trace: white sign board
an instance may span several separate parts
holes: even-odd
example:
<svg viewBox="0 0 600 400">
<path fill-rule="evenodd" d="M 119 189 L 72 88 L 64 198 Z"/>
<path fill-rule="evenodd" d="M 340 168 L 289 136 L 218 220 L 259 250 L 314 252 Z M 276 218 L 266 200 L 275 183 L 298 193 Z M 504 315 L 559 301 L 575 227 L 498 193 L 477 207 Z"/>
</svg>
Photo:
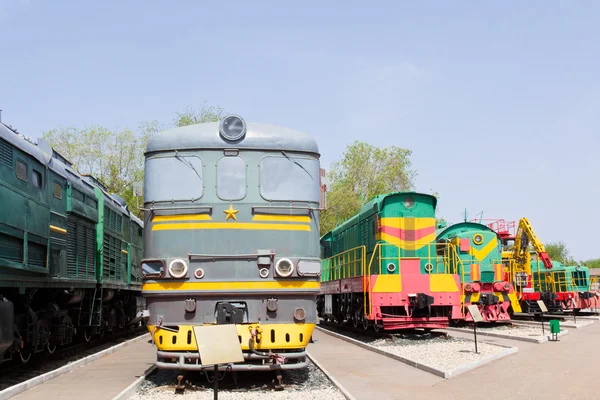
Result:
<svg viewBox="0 0 600 400">
<path fill-rule="evenodd" d="M 475 323 L 483 321 L 483 318 L 481 314 L 477 305 L 469 305 L 467 308 L 473 319 Z"/>
<path fill-rule="evenodd" d="M 548 312 L 548 310 L 543 300 L 538 300 L 537 303 L 540 308 L 543 314 Z"/>
<path fill-rule="evenodd" d="M 143 195 L 143 183 L 138 181 L 133 183 L 133 192 L 135 197 L 142 197 Z"/>
<path fill-rule="evenodd" d="M 194 326 L 194 332 L 202 365 L 211 366 L 209 365 L 243 362 L 244 359 L 239 340 L 236 326 L 232 324 L 226 324 L 224 325 Z"/>
</svg>

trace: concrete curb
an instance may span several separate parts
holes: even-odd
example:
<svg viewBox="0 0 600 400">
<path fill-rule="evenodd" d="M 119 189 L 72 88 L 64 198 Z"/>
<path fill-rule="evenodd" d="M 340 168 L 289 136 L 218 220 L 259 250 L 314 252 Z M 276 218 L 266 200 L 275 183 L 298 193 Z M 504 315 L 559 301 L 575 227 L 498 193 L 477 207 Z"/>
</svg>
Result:
<svg viewBox="0 0 600 400">
<path fill-rule="evenodd" d="M 457 376 L 464 373 L 472 370 L 497 360 L 501 359 L 518 352 L 518 347 L 509 347 L 501 345 L 495 344 L 494 345 L 506 348 L 503 351 L 495 355 L 489 356 L 471 364 L 455 368 L 446 373 L 447 374 L 446 379 Z M 481 343 L 487 343 L 486 341 Z"/>
<path fill-rule="evenodd" d="M 141 386 L 145 379 L 157 369 L 156 365 L 153 365 L 150 367 L 130 385 L 125 389 L 113 398 L 112 400 L 123 400 L 127 399 L 133 395 Z"/>
<path fill-rule="evenodd" d="M 496 346 L 501 347 L 508 349 L 518 348 L 517 347 L 503 344 L 499 343 L 496 343 L 487 341 L 485 337 L 482 339 L 478 337 L 477 343 L 483 343 Z M 455 336 L 451 334 L 453 333 L 451 332 L 447 332 L 448 336 L 454 337 L 458 339 L 468 340 L 474 342 L 474 337 L 472 333 L 474 333 L 471 331 L 469 332 L 459 332 L 462 333 L 471 333 L 470 337 Z"/>
<path fill-rule="evenodd" d="M 346 388 L 329 373 L 329 371 L 324 368 L 307 350 L 306 353 L 309 359 L 319 368 L 336 387 L 341 391 L 344 397 L 348 400 L 356 400 L 356 398 L 349 393 Z M 119 400 L 115 398 L 114 400 Z"/>
<path fill-rule="evenodd" d="M 582 321 L 578 321 L 578 324 L 576 325 L 573 323 L 560 321 L 560 326 L 567 328 L 580 329 L 595 323 L 595 320 L 584 320 Z M 533 321 L 514 321 L 513 323 L 514 325 L 535 326 L 541 326 L 541 322 Z M 544 326 L 549 328 L 549 325 L 548 321 L 544 321 Z"/>
<path fill-rule="evenodd" d="M 99 352 L 63 366 L 59 368 L 16 385 L 0 391 L 0 400 L 8 399 L 23 392 L 53 379 L 59 376 L 69 372 L 76 368 L 90 363 L 130 345 L 145 338 L 149 340 L 149 333 L 146 332 L 137 337 L 121 343 Z"/>
<path fill-rule="evenodd" d="M 490 362 L 517 352 L 519 348 L 513 347 L 507 348 L 506 346 L 494 344 L 495 346 L 502 347 L 506 349 L 496 355 L 487 357 L 469 365 L 463 366 L 450 370 L 444 370 L 435 368 L 418 362 L 386 351 L 362 342 L 334 332 L 316 326 L 315 328 L 324 333 L 379 354 L 396 360 L 418 369 L 422 370 L 437 376 L 447 379 L 456 376 L 473 369 L 486 364 Z"/>
<path fill-rule="evenodd" d="M 482 331 L 478 329 L 477 335 L 492 337 L 494 337 L 511 340 L 528 342 L 535 343 L 539 344 L 544 343 L 549 341 L 549 336 L 543 337 L 531 337 L 515 336 L 496 333 Z M 462 328 L 448 327 L 447 330 L 465 333 L 473 333 L 473 330 L 469 329 Z M 561 331 L 558 335 L 558 338 L 569 333 L 567 329 Z M 548 331 L 549 333 L 549 326 Z"/>
</svg>

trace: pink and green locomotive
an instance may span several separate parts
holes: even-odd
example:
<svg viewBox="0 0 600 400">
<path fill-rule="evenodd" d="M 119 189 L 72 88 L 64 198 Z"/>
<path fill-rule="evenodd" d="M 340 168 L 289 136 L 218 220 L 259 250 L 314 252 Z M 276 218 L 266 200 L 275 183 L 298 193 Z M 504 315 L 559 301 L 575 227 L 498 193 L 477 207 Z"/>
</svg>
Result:
<svg viewBox="0 0 600 400">
<path fill-rule="evenodd" d="M 421 328 L 430 329 L 447 327 L 451 319 L 462 319 L 460 292 L 461 282 L 455 266 L 448 257 L 438 255 L 436 240 L 436 227 L 435 210 L 438 199 L 431 195 L 413 192 L 398 192 L 377 196 L 363 206 L 359 213 L 321 237 L 322 260 L 321 291 L 318 304 L 319 315 L 326 320 L 351 323 L 356 327 L 390 330 Z M 450 257 L 456 258 L 456 252 L 449 250 Z"/>
</svg>

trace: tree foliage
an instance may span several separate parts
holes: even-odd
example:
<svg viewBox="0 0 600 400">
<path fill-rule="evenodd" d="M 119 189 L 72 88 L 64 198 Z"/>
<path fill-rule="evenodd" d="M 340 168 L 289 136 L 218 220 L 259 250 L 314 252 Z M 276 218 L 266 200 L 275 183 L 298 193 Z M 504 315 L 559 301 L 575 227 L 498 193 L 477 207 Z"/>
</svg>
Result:
<svg viewBox="0 0 600 400">
<path fill-rule="evenodd" d="M 178 127 L 201 123 L 212 122 L 216 122 L 221 120 L 226 114 L 225 110 L 219 106 L 215 107 L 207 105 L 206 101 L 199 111 L 195 111 L 188 107 L 187 109 L 180 113 L 177 113 L 177 116 L 174 121 L 174 125 Z"/>
<path fill-rule="evenodd" d="M 561 241 L 555 242 L 550 242 L 544 245 L 546 251 L 550 258 L 554 261 L 558 261 L 566 265 L 574 265 L 578 263 L 575 260 L 571 255 L 565 243 Z"/>
<path fill-rule="evenodd" d="M 598 259 L 591 259 L 581 263 L 591 269 L 592 268 L 600 268 L 600 258 L 596 258 Z"/>
<path fill-rule="evenodd" d="M 416 172 L 411 169 L 410 150 L 396 147 L 379 148 L 364 142 L 356 141 L 347 147 L 340 160 L 334 163 L 328 173 L 330 180 L 331 189 L 327 196 L 328 211 L 323 212 L 321 217 L 320 228 L 322 234 L 326 233 L 337 225 L 358 212 L 360 207 L 377 195 L 395 191 L 402 191 L 413 190 Z"/>
<path fill-rule="evenodd" d="M 136 131 L 130 129 L 112 130 L 100 125 L 96 125 L 83 128 L 59 126 L 42 134 L 42 138 L 49 142 L 52 147 L 66 158 L 73 163 L 73 167 L 81 174 L 91 175 L 102 182 L 107 188 L 110 193 L 117 194 L 124 198 L 132 211 L 137 211 L 136 200 L 133 194 L 133 183 L 144 179 L 144 152 L 149 138 L 155 133 L 166 129 L 157 121 L 141 122 Z M 218 121 L 226 114 L 221 107 L 214 107 L 205 105 L 198 111 L 193 111 L 189 108 L 181 113 L 177 113 L 173 126 L 183 126 L 197 123 Z"/>
</svg>

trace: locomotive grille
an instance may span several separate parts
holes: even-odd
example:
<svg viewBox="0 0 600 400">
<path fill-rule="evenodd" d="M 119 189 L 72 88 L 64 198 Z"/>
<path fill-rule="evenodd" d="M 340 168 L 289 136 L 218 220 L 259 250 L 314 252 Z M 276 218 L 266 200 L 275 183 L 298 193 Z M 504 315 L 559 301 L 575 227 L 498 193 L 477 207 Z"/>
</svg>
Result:
<svg viewBox="0 0 600 400">
<path fill-rule="evenodd" d="M 42 245 L 29 240 L 28 245 L 28 264 L 33 266 L 42 267 L 46 267 L 46 260 L 47 246 Z"/>
<path fill-rule="evenodd" d="M 1 163 L 11 168 L 12 168 L 12 160 L 13 156 L 12 151 L 12 146 L 10 146 L 7 142 L 2 139 L 0 139 L 0 163 Z"/>
<path fill-rule="evenodd" d="M 121 240 L 109 234 L 105 233 L 104 237 L 103 258 L 103 278 L 111 280 L 118 280 L 122 278 L 121 270 L 123 261 L 122 260 L 123 255 L 121 251 L 123 247 Z"/>
<path fill-rule="evenodd" d="M 70 214 L 67 218 L 67 276 L 94 277 L 95 259 L 95 230 L 92 224 Z"/>
</svg>

